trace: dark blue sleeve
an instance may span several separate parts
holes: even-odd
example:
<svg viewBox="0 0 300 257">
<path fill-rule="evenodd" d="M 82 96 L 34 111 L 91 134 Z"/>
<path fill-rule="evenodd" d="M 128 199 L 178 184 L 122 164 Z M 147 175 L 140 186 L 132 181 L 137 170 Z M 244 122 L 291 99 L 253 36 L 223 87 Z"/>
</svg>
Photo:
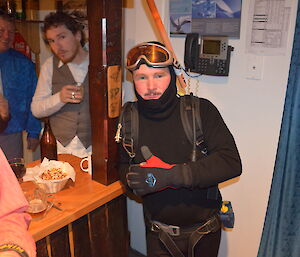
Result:
<svg viewBox="0 0 300 257">
<path fill-rule="evenodd" d="M 39 138 L 39 134 L 41 130 L 41 122 L 33 116 L 32 112 L 31 111 L 30 106 L 32 99 L 33 95 L 34 95 L 37 83 L 37 78 L 34 64 L 30 63 L 29 66 L 28 77 L 29 75 L 29 82 L 27 94 L 27 99 L 29 108 L 28 112 L 29 110 L 26 126 L 26 130 L 28 134 L 28 138 Z"/>
</svg>

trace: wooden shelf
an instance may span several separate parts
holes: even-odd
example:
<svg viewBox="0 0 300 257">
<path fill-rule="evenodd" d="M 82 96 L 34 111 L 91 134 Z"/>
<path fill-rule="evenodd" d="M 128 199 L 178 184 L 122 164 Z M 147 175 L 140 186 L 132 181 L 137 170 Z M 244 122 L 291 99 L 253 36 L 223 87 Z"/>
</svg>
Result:
<svg viewBox="0 0 300 257">
<path fill-rule="evenodd" d="M 18 23 L 42 23 L 45 21 L 39 20 L 22 20 L 16 19 L 15 22 Z"/>
</svg>

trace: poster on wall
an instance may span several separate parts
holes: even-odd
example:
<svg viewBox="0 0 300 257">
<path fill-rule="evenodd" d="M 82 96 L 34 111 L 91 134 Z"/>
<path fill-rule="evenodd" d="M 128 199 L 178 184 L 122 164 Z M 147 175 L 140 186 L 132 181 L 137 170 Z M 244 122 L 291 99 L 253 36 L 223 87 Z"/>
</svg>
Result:
<svg viewBox="0 0 300 257">
<path fill-rule="evenodd" d="M 187 33 L 193 32 L 202 35 L 211 35 L 215 36 L 218 35 L 239 38 L 240 34 L 241 7 L 242 5 L 241 0 L 170 0 L 170 30 L 171 36 L 183 36 Z"/>
</svg>

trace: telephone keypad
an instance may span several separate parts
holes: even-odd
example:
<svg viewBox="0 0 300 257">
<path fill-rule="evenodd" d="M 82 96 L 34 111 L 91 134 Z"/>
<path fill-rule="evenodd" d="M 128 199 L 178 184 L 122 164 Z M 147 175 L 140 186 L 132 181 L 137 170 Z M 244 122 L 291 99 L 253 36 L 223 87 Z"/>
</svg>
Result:
<svg viewBox="0 0 300 257">
<path fill-rule="evenodd" d="M 198 69 L 200 72 L 200 74 L 214 75 L 225 76 L 229 73 L 228 72 L 226 69 L 226 60 L 220 60 L 216 59 L 214 60 L 202 58 L 200 58 L 198 64 Z"/>
</svg>

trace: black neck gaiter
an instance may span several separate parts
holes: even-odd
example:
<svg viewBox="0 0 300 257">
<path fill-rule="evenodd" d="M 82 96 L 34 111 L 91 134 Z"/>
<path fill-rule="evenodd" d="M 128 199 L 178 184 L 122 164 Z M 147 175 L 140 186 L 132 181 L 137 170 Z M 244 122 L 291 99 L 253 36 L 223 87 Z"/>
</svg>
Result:
<svg viewBox="0 0 300 257">
<path fill-rule="evenodd" d="M 147 100 L 143 99 L 137 92 L 135 89 L 136 94 L 139 112 L 145 117 L 149 119 L 157 120 L 164 119 L 170 116 L 176 106 L 177 100 L 178 102 L 177 94 L 176 79 L 176 75 L 172 66 L 168 66 L 168 68 L 170 72 L 171 78 L 170 83 L 168 87 L 159 99 L 155 99 Z"/>
</svg>

